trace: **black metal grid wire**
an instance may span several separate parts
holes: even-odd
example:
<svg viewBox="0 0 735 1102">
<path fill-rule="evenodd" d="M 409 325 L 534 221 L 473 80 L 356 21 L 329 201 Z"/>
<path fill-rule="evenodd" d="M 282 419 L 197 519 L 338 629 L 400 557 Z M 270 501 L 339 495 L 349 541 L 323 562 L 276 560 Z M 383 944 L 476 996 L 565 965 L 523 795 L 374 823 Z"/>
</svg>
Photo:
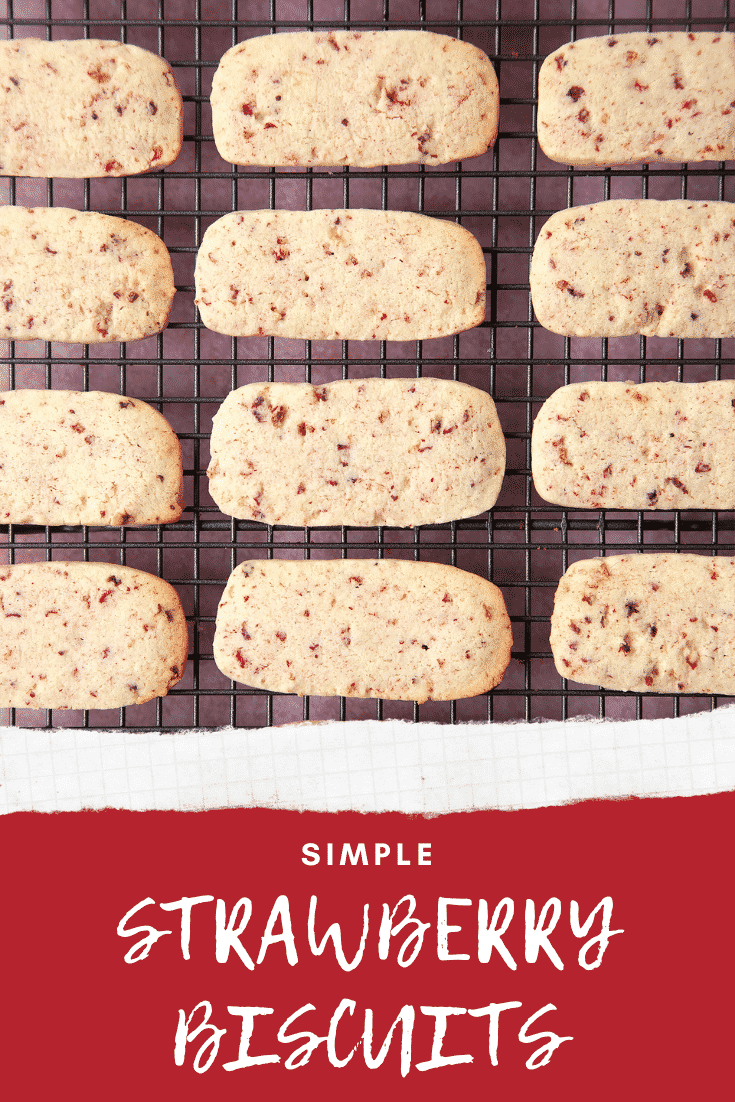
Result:
<svg viewBox="0 0 735 1102">
<path fill-rule="evenodd" d="M 571 38 L 637 29 L 735 29 L 726 0 L 341 0 L 0 0 L 0 33 L 6 37 L 113 38 L 158 51 L 172 63 L 185 97 L 185 142 L 180 160 L 162 173 L 116 181 L 5 180 L 1 201 L 29 205 L 65 205 L 129 217 L 157 231 L 171 252 L 179 292 L 168 329 L 156 338 L 127 345 L 67 346 L 27 342 L 5 344 L 5 385 L 120 391 L 154 403 L 178 430 L 185 453 L 186 509 L 178 524 L 130 530 L 1 526 L 0 541 L 8 561 L 74 558 L 125 563 L 155 572 L 177 586 L 188 615 L 191 655 L 184 680 L 165 699 L 116 712 L 11 712 L 3 720 L 24 727 L 161 728 L 272 725 L 301 719 L 408 718 L 446 722 L 567 717 L 589 713 L 622 718 L 674 715 L 716 707 L 731 698 L 614 693 L 576 685 L 557 677 L 549 651 L 548 620 L 558 579 L 575 558 L 629 551 L 694 551 L 730 555 L 735 549 L 733 513 L 577 511 L 550 506 L 536 496 L 530 474 L 530 430 L 537 407 L 558 386 L 587 379 L 699 380 L 735 377 L 735 340 L 677 341 L 631 338 L 591 341 L 556 337 L 539 327 L 532 312 L 527 277 L 533 242 L 546 217 L 561 207 L 615 197 L 735 199 L 732 164 L 570 170 L 546 160 L 535 143 L 537 74 L 544 56 Z M 502 494 L 489 516 L 412 530 L 272 527 L 228 518 L 218 512 L 205 489 L 210 419 L 230 389 L 254 380 L 324 381 L 361 376 L 403 377 L 422 374 L 457 379 L 488 390 L 495 399 L 508 444 L 508 467 Z M 446 562 L 488 577 L 502 588 L 514 627 L 513 661 L 502 684 L 485 698 L 418 706 L 399 702 L 296 698 L 231 684 L 213 667 L 212 640 L 217 602 L 230 570 L 245 557 L 401 557 Z M 501 86 L 501 119 L 498 143 L 484 158 L 436 168 L 308 170 L 238 169 L 221 161 L 213 146 L 208 100 L 212 74 L 224 50 L 245 38 L 284 30 L 426 28 L 474 42 L 493 58 Z M 194 257 L 206 226 L 230 209 L 351 206 L 415 210 L 461 222 L 481 239 L 488 266 L 488 319 L 482 327 L 454 338 L 405 344 L 377 342 L 319 342 L 223 338 L 203 329 L 192 301 Z"/>
</svg>

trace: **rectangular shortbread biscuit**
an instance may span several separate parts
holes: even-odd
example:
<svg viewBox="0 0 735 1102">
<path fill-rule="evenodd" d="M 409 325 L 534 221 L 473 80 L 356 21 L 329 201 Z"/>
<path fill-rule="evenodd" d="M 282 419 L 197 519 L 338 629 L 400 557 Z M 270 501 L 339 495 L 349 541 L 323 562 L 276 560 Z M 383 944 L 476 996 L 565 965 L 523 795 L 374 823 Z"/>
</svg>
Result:
<svg viewBox="0 0 735 1102">
<path fill-rule="evenodd" d="M 563 677 L 609 689 L 665 693 L 687 692 L 735 695 L 735 558 L 684 554 L 643 554 L 587 559 L 574 563 L 562 578 L 557 589 L 551 623 L 551 646 L 557 670 Z"/>
<path fill-rule="evenodd" d="M 445 336 L 474 327 L 484 319 L 486 272 L 481 246 L 469 232 L 453 223 L 410 212 L 341 209 L 308 211 L 272 210 L 234 212 L 219 219 L 204 234 L 196 262 L 196 301 L 206 327 L 233 336 L 264 335 L 308 339 L 412 340 Z"/>
<path fill-rule="evenodd" d="M 656 31 L 580 39 L 560 47 L 544 61 L 539 74 L 538 139 L 542 150 L 551 160 L 573 165 L 615 165 L 645 162 L 723 161 L 735 156 L 735 34 L 709 31 L 696 33 Z"/>
<path fill-rule="evenodd" d="M 492 398 L 488 394 L 462 383 L 431 378 L 389 379 L 341 380 L 324 386 L 290 383 L 250 384 L 230 393 L 214 418 L 208 474 L 210 494 L 224 513 L 271 524 L 305 525 L 406 526 L 450 521 L 477 514 L 493 506 L 501 488 L 505 464 L 505 442 Z"/>
<path fill-rule="evenodd" d="M 140 570 L 108 563 L 74 562 L 47 562 L 0 567 L 0 707 L 107 709 L 142 703 L 156 696 L 164 696 L 183 674 L 188 648 L 186 622 L 177 593 L 169 583 Z"/>
<path fill-rule="evenodd" d="M 213 78 L 211 102 L 214 140 L 224 160 L 242 165 L 355 166 L 420 163 L 436 165 L 485 153 L 494 143 L 498 126 L 498 83 L 491 62 L 479 48 L 451 37 L 420 31 L 330 32 L 288 33 L 251 38 L 226 51 Z"/>
<path fill-rule="evenodd" d="M 735 335 L 735 203 L 683 200 L 612 200 L 556 212 L 544 225 L 537 240 L 531 264 L 530 281 L 533 305 L 540 323 L 553 332 L 571 336 L 608 337 L 638 334 L 666 337 L 727 337 Z"/>
<path fill-rule="evenodd" d="M 182 145 L 182 99 L 171 68 L 163 58 L 136 46 L 101 40 L 49 41 L 30 38 L 0 43 L 0 175 L 79 178 L 84 177 L 117 177 L 162 169 L 176 160 Z"/>
<path fill-rule="evenodd" d="M 0 469 L 0 521 L 15 524 L 130 526 L 178 521 L 182 510 L 182 475 L 181 448 L 177 437 L 163 416 L 144 402 L 114 394 L 98 392 L 20 390 L 0 393 L 0 438 L 3 442 Z"/>
<path fill-rule="evenodd" d="M 714 381 L 696 384 L 603 382 L 576 383 L 559 389 L 545 401 L 534 422 L 532 437 L 532 473 L 537 492 L 546 500 L 566 507 L 618 509 L 735 509 L 735 381 Z"/>
<path fill-rule="evenodd" d="M 175 292 L 173 273 L 168 251 L 159 237 L 147 228 L 125 219 L 64 208 L 29 208 L 6 206 L 0 208 L 0 336 L 12 340 L 40 340 L 90 344 L 94 343 L 130 341 L 154 335 L 165 328 Z"/>
<path fill-rule="evenodd" d="M 487 580 L 450 566 L 426 562 L 351 559 L 298 561 L 261 559 L 243 562 L 232 572 L 218 609 L 214 648 L 215 663 L 226 677 L 271 691 L 325 696 L 376 697 L 415 701 L 455 699 L 484 693 L 499 683 L 510 660 L 512 638 L 511 627 L 500 590 Z"/>
</svg>

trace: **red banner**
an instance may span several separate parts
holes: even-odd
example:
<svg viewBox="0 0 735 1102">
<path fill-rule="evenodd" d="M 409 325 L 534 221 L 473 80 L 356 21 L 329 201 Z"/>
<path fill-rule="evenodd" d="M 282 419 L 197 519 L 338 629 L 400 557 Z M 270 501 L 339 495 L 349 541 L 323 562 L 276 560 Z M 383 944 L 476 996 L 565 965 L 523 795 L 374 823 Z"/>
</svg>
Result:
<svg viewBox="0 0 735 1102">
<path fill-rule="evenodd" d="M 195 814 L 114 812 L 7 816 L 0 821 L 5 887 L 0 925 L 3 948 L 3 1095 L 9 1099 L 232 1099 L 265 1094 L 273 1100 L 320 1097 L 440 1099 L 451 1093 L 515 1099 L 725 1098 L 729 1093 L 735 951 L 730 933 L 735 895 L 729 846 L 735 814 L 735 793 L 700 798 L 606 802 L 510 813 L 482 812 L 435 817 L 228 810 Z"/>
</svg>

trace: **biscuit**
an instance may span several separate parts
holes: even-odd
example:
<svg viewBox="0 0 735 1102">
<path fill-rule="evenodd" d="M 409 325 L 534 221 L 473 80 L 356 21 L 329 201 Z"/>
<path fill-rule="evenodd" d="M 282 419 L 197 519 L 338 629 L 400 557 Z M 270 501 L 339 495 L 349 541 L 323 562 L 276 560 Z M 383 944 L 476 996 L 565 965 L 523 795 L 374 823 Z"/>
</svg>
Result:
<svg viewBox="0 0 735 1102">
<path fill-rule="evenodd" d="M 581 560 L 573 564 L 563 576 L 557 588 L 551 624 L 551 646 L 557 670 L 564 678 L 609 689 L 641 692 L 735 694 L 735 558 L 685 554 L 638 554 Z"/>
<path fill-rule="evenodd" d="M 715 381 L 695 384 L 673 382 L 636 384 L 621 382 L 576 383 L 557 390 L 542 406 L 533 425 L 531 450 L 534 485 L 542 498 L 564 507 L 673 510 L 680 509 L 735 509 L 735 381 Z"/>
<path fill-rule="evenodd" d="M 666 337 L 727 337 L 735 335 L 735 203 L 679 200 L 612 200 L 556 212 L 544 225 L 536 242 L 529 274 L 533 304 L 539 323 L 553 332 L 569 336 L 608 337 L 637 334 Z"/>
<path fill-rule="evenodd" d="M 474 515 L 493 507 L 501 488 L 505 464 L 505 442 L 493 401 L 485 392 L 458 382 L 435 379 L 372 379 L 341 380 L 324 386 L 289 383 L 251 384 L 230 393 L 214 418 L 208 474 L 210 493 L 224 514 L 271 524 L 306 525 L 403 526 L 444 522 Z"/>
<path fill-rule="evenodd" d="M 127 706 L 165 695 L 183 674 L 188 648 L 186 620 L 176 591 L 168 583 L 143 571 L 108 563 L 76 562 L 42 562 L 0 567 L 0 707 L 103 709 Z"/>
<path fill-rule="evenodd" d="M 486 271 L 481 246 L 469 232 L 453 223 L 410 212 L 341 209 L 308 211 L 272 210 L 234 212 L 219 219 L 204 234 L 196 265 L 196 301 L 204 324 L 217 332 L 235 336 L 263 335 L 308 339 L 412 340 L 445 336 L 479 325 L 484 317 Z"/>
<path fill-rule="evenodd" d="M 214 76 L 211 96 L 213 133 L 217 150 L 226 161 L 242 165 L 351 166 L 422 163 L 436 165 L 485 153 L 495 142 L 498 126 L 498 83 L 491 62 L 479 48 L 451 37 L 422 31 L 330 32 L 288 33 L 251 38 L 226 51 Z"/>
<path fill-rule="evenodd" d="M 165 244 L 151 231 L 134 222 L 93 212 L 82 212 L 65 208 L 27 208 L 7 206 L 0 209 L 0 336 L 10 340 L 40 340 L 87 344 L 137 340 L 156 334 L 165 328 L 175 292 L 171 263 Z"/>
<path fill-rule="evenodd" d="M 124 176 L 162 169 L 176 160 L 182 145 L 182 99 L 171 68 L 164 59 L 136 46 L 101 40 L 49 41 L 30 38 L 0 42 L 0 175 L 79 178 Z"/>
<path fill-rule="evenodd" d="M 178 521 L 182 511 L 182 462 L 178 438 L 162 415 L 142 401 L 103 392 L 21 390 L 0 393 L 0 437 L 2 441 L 2 463 L 0 467 L 0 521 L 13 524 L 130 526 Z"/>
<path fill-rule="evenodd" d="M 618 165 L 643 162 L 721 161 L 735 156 L 735 34 L 709 31 L 694 33 L 656 31 L 580 39 L 562 46 L 545 60 L 539 73 L 538 138 L 542 150 L 550 159 L 570 165 Z"/>
<path fill-rule="evenodd" d="M 353 559 L 295 561 L 262 559 L 242 562 L 231 575 L 219 606 L 213 650 L 216 665 L 227 677 L 268 691 L 326 696 L 373 697 L 416 701 L 457 699 L 486 692 L 499 683 L 510 660 L 512 638 L 511 627 L 500 590 L 487 580 L 450 566 L 426 562 Z"/>
</svg>

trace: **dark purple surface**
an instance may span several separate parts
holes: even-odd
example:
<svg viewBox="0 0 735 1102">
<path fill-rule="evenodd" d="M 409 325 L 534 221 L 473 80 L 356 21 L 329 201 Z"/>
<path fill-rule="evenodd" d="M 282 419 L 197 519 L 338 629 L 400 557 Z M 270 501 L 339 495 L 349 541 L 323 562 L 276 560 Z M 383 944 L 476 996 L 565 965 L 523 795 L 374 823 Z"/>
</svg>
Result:
<svg viewBox="0 0 735 1102">
<path fill-rule="evenodd" d="M 498 0 L 497 5 L 470 0 L 306 2 L 194 0 L 13 0 L 4 0 L 2 33 L 14 19 L 13 36 L 121 38 L 163 54 L 174 68 L 185 99 L 184 149 L 177 162 L 161 174 L 120 180 L 0 180 L 0 202 L 120 212 L 158 232 L 170 248 L 178 290 L 169 328 L 159 337 L 129 344 L 85 347 L 32 342 L 2 345 L 1 385 L 116 390 L 156 403 L 183 439 L 187 507 L 180 523 L 155 530 L 0 529 L 6 560 L 73 559 L 119 561 L 160 574 L 177 586 L 189 619 L 191 658 L 183 681 L 167 699 L 118 712 L 35 712 L 24 710 L 0 718 L 24 726 L 178 727 L 283 723 L 301 719 L 409 718 L 453 722 L 603 714 L 615 718 L 666 716 L 708 709 L 726 698 L 615 695 L 561 681 L 550 658 L 548 621 L 556 583 L 568 564 L 579 558 L 637 548 L 733 552 L 733 513 L 582 513 L 543 504 L 530 480 L 530 426 L 543 398 L 567 382 L 600 379 L 696 381 L 735 377 L 735 341 L 642 339 L 564 340 L 532 324 L 527 281 L 530 250 L 544 219 L 561 207 L 616 197 L 735 199 L 732 164 L 678 166 L 573 172 L 546 159 L 534 141 L 535 77 L 544 56 L 571 38 L 652 27 L 682 29 L 732 29 L 727 2 L 668 0 L 580 0 Z M 213 413 L 232 387 L 270 378 L 280 381 L 328 381 L 343 377 L 423 375 L 459 379 L 493 393 L 508 442 L 508 472 L 491 517 L 418 530 L 288 530 L 232 521 L 218 512 L 207 491 L 208 436 Z M 446 562 L 488 577 L 501 586 L 514 624 L 514 656 L 503 683 L 488 697 L 416 707 L 406 703 L 269 696 L 229 685 L 210 658 L 216 607 L 229 572 L 238 561 L 272 553 L 278 557 L 391 556 Z M 458 165 L 361 170 L 235 170 L 219 158 L 212 141 L 208 97 L 214 70 L 222 53 L 238 40 L 269 32 L 273 15 L 280 30 L 309 29 L 308 19 L 336 29 L 352 22 L 396 29 L 420 25 L 474 42 L 496 61 L 501 93 L 500 137 L 494 151 Z M 223 337 L 201 328 L 194 305 L 193 276 L 197 244 L 208 225 L 226 211 L 271 206 L 292 208 L 353 206 L 413 210 L 458 218 L 485 246 L 488 268 L 488 322 L 458 337 L 417 343 L 315 342 Z"/>
</svg>

